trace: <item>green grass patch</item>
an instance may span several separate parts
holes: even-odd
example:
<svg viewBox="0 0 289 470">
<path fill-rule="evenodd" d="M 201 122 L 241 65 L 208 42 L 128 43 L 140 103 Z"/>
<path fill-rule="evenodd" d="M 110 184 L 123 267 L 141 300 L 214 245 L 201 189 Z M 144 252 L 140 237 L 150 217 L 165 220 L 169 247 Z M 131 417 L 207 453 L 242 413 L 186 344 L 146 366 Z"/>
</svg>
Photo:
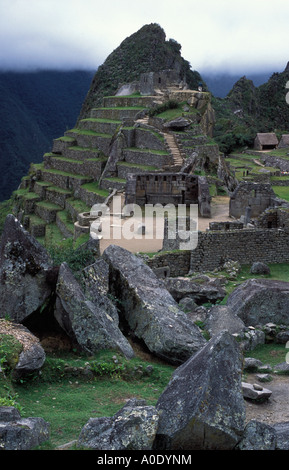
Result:
<svg viewBox="0 0 289 470">
<path fill-rule="evenodd" d="M 74 233 L 74 223 L 73 223 L 69 212 L 65 210 L 57 212 L 57 216 L 62 223 L 66 226 L 69 232 L 71 232 L 72 236 Z"/>
<path fill-rule="evenodd" d="M 54 140 L 66 142 L 67 143 L 74 142 L 75 139 L 73 137 L 65 136 L 61 136 L 61 137 Z"/>
<path fill-rule="evenodd" d="M 77 213 L 90 212 L 91 208 L 86 205 L 82 200 L 78 199 L 70 199 L 66 201 L 73 207 L 73 208 Z"/>
<path fill-rule="evenodd" d="M 70 190 L 58 187 L 59 186 L 50 185 L 47 189 L 47 191 L 56 192 L 64 195 L 68 195 L 72 194 L 72 190 L 71 192 Z"/>
<path fill-rule="evenodd" d="M 49 442 L 41 446 L 42 449 L 52 450 L 60 445 L 77 439 L 82 428 L 91 417 L 112 416 L 122 407 L 129 398 L 136 397 L 144 399 L 151 405 L 155 405 L 160 395 L 168 383 L 175 367 L 165 365 L 154 360 L 150 362 L 137 357 L 129 361 L 124 359 L 121 355 L 106 351 L 92 357 L 78 356 L 72 353 L 57 357 L 48 354 L 41 375 L 35 377 L 33 381 L 15 385 L 15 390 L 18 396 L 18 400 L 22 408 L 21 417 L 36 417 L 40 416 L 51 424 L 51 438 Z M 82 378 L 74 372 L 81 367 L 89 367 L 93 374 L 92 378 L 88 379 Z M 152 366 L 153 371 L 149 374 L 142 372 L 148 365 Z M 112 357 L 117 356 L 117 364 Z M 67 371 L 69 366 L 71 372 Z"/>
<path fill-rule="evenodd" d="M 287 201 L 289 201 L 289 186 L 279 186 L 273 185 L 272 188 L 274 192 L 278 197 Z"/>
<path fill-rule="evenodd" d="M 137 164 L 126 162 L 118 162 L 118 164 L 116 165 L 130 168 L 134 168 L 141 169 L 147 171 L 154 171 L 158 170 L 158 168 L 154 166 L 150 165 L 145 165 Z"/>
<path fill-rule="evenodd" d="M 80 121 L 83 122 L 87 122 L 98 123 L 102 123 L 107 124 L 105 123 L 111 124 L 115 124 L 119 125 L 123 122 L 119 120 L 108 119 L 100 118 L 87 118 Z"/>
<path fill-rule="evenodd" d="M 253 357 L 259 360 L 264 364 L 267 364 L 271 366 L 271 368 L 285 361 L 286 356 L 287 352 L 284 344 L 269 343 L 265 344 L 259 345 L 252 351 L 248 351 L 244 353 L 245 357 Z"/>
<path fill-rule="evenodd" d="M 46 169 L 42 171 L 45 176 L 45 173 L 58 175 L 68 177 L 79 179 L 91 179 L 91 177 L 87 175 L 86 176 L 72 173 L 66 172 L 60 170 L 52 169 Z"/>
<path fill-rule="evenodd" d="M 90 182 L 92 183 L 87 183 L 82 185 L 82 188 L 90 192 L 92 192 L 101 196 L 105 197 L 109 196 L 109 191 L 99 188 L 99 186 L 97 182 Z"/>
<path fill-rule="evenodd" d="M 126 183 L 126 179 L 124 179 L 116 177 L 111 177 L 103 179 L 106 181 L 115 182 L 122 183 Z"/>
<path fill-rule="evenodd" d="M 60 206 L 58 206 L 58 205 L 48 201 L 42 201 L 38 203 L 37 202 L 37 206 L 48 210 L 61 210 Z"/>
</svg>

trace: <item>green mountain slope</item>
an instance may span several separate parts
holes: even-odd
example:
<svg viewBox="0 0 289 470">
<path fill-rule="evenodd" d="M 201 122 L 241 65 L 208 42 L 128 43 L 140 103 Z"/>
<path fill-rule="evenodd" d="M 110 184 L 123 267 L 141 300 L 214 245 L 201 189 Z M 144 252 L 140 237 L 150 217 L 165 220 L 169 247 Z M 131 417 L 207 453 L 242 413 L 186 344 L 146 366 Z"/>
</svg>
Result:
<svg viewBox="0 0 289 470">
<path fill-rule="evenodd" d="M 238 148 L 245 146 L 252 146 L 257 132 L 275 132 L 279 134 L 285 133 L 289 131 L 289 106 L 286 102 L 286 84 L 289 79 L 289 66 L 283 72 L 272 74 L 268 81 L 258 87 L 254 86 L 253 82 L 245 77 L 240 78 L 234 85 L 232 89 L 225 98 L 213 98 L 213 104 L 216 114 L 216 123 L 214 136 L 220 147 L 221 152 L 229 153 Z"/>
<path fill-rule="evenodd" d="M 80 114 L 79 118 L 82 119 L 88 116 L 91 108 L 100 106 L 102 97 L 115 94 L 119 86 L 126 83 L 138 80 L 141 73 L 161 71 L 167 69 L 175 69 L 179 71 L 182 78 L 185 78 L 190 88 L 196 89 L 197 85 L 202 79 L 199 73 L 191 70 L 189 62 L 182 58 L 181 53 L 181 45 L 172 39 L 166 40 L 166 36 L 164 31 L 157 23 L 144 26 L 138 31 L 123 41 L 118 48 L 111 53 L 103 64 L 98 69 L 95 75 Z"/>
<path fill-rule="evenodd" d="M 28 171 L 31 162 L 37 163 L 42 161 L 44 152 L 48 152 L 52 145 L 53 139 L 62 135 L 66 129 L 71 128 L 75 123 L 93 76 L 92 72 L 63 72 L 44 71 L 29 73 L 0 73 L 0 201 L 9 198 L 13 190 L 17 189 L 21 179 Z"/>
</svg>

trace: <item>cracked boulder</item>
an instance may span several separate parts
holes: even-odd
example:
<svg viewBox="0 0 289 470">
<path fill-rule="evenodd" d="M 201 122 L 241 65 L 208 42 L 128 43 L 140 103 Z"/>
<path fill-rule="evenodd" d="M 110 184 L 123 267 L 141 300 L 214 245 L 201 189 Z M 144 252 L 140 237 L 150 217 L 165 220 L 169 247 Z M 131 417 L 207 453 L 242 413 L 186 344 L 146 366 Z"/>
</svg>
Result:
<svg viewBox="0 0 289 470">
<path fill-rule="evenodd" d="M 111 244 L 103 253 L 103 257 L 109 265 L 110 293 L 119 300 L 122 315 L 124 316 L 130 330 L 137 338 L 143 341 L 150 352 L 167 361 L 174 364 L 181 364 L 199 350 L 206 342 L 199 329 L 186 315 L 179 307 L 163 283 L 142 260 L 123 248 Z"/>
<path fill-rule="evenodd" d="M 185 363 L 176 369 L 170 382 L 158 401 L 156 407 L 160 415 L 158 430 L 154 446 L 155 450 L 232 450 L 240 440 L 245 427 L 245 408 L 241 383 L 243 356 L 237 342 L 229 332 L 225 331 L 212 339 L 196 354 Z"/>
<path fill-rule="evenodd" d="M 55 310 L 54 314 L 59 324 L 75 344 L 87 353 L 92 354 L 105 349 L 115 350 L 122 353 L 125 357 L 130 358 L 134 356 L 133 351 L 129 343 L 120 330 L 117 323 L 113 317 L 115 314 L 115 309 L 106 297 L 99 293 L 98 300 L 93 302 L 87 297 L 70 269 L 66 263 L 62 263 L 60 267 L 56 291 L 56 295 Z"/>
<path fill-rule="evenodd" d="M 10 319 L 20 323 L 31 314 L 41 308 L 49 298 L 55 286 L 53 276 L 53 268 L 52 263 L 46 251 L 39 242 L 26 231 L 17 219 L 12 215 L 8 215 L 6 219 L 2 235 L 0 249 L 0 317 L 9 317 Z"/>
</svg>

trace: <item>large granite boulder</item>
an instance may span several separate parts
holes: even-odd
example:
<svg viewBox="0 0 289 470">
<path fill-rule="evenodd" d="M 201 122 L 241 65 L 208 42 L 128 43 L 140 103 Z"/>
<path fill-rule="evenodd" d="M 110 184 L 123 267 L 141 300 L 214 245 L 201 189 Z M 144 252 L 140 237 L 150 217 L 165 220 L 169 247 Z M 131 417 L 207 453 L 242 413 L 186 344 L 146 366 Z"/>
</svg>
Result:
<svg viewBox="0 0 289 470">
<path fill-rule="evenodd" d="M 110 291 L 119 300 L 123 315 L 132 333 L 138 338 L 142 340 L 151 352 L 171 363 L 176 364 L 182 363 L 201 348 L 206 342 L 199 329 L 186 315 L 179 307 L 162 282 L 142 260 L 123 248 L 111 244 L 102 255 L 109 265 L 110 271 Z"/>
<path fill-rule="evenodd" d="M 82 428 L 78 441 L 78 447 L 85 448 L 96 450 L 151 450 L 153 445 L 157 429 L 159 417 L 157 412 L 154 406 L 148 406 L 144 400 L 130 399 L 118 413 L 111 417 L 93 418 L 89 419 L 88 423 Z"/>
<path fill-rule="evenodd" d="M 104 349 L 109 349 L 116 350 L 122 353 L 125 357 L 130 358 L 134 356 L 131 346 L 118 327 L 118 325 L 114 320 L 109 309 L 110 305 L 107 299 L 99 294 L 98 303 L 93 302 L 86 297 L 79 283 L 66 263 L 62 263 L 60 267 L 56 291 L 56 295 L 55 310 L 54 314 L 59 324 L 73 341 L 83 350 L 88 353 L 92 354 Z"/>
<path fill-rule="evenodd" d="M 240 333 L 244 330 L 245 326 L 242 320 L 238 316 L 234 314 L 230 307 L 223 305 L 215 305 L 210 309 L 205 322 L 205 327 L 208 331 L 211 336 L 218 334 L 225 330 L 229 331 L 232 334 Z"/>
<path fill-rule="evenodd" d="M 165 278 L 164 282 L 167 289 L 171 294 L 174 299 L 178 302 L 185 297 L 189 297 L 195 301 L 198 305 L 209 302 L 214 303 L 221 300 L 226 296 L 226 292 L 219 280 L 210 277 L 205 275 L 199 275 L 191 278 L 178 277 L 176 278 Z"/>
<path fill-rule="evenodd" d="M 9 353 L 6 357 L 6 361 L 8 362 L 7 367 L 12 370 L 12 375 L 15 380 L 27 374 L 39 371 L 42 367 L 45 361 L 46 357 L 45 351 L 42 347 L 38 338 L 30 332 L 27 328 L 22 325 L 2 319 L 0 319 L 0 344 L 9 344 Z"/>
<path fill-rule="evenodd" d="M 17 219 L 12 215 L 8 215 L 6 219 L 2 235 L 0 249 L 0 317 L 9 317 L 10 319 L 20 323 L 31 314 L 44 305 L 55 287 L 53 275 L 53 268 L 52 263 L 46 251 L 39 242 L 26 231 Z"/>
<path fill-rule="evenodd" d="M 18 410 L 13 407 L 0 407 L 0 449 L 5 450 L 12 450 L 16 451 L 27 450 L 33 450 L 42 443 L 50 439 L 50 425 L 42 418 L 35 417 L 29 418 L 22 418 Z"/>
<path fill-rule="evenodd" d="M 289 324 L 289 282 L 265 279 L 250 279 L 240 285 L 228 296 L 227 305 L 237 315 L 242 319 L 246 326 L 250 326 L 263 325 L 270 322 L 287 325 Z"/>
<path fill-rule="evenodd" d="M 237 342 L 231 334 L 226 331 L 211 339 L 201 350 L 175 371 L 170 382 L 159 399 L 156 406 L 160 416 L 158 429 L 154 447 L 157 450 L 230 450 L 234 448 L 241 438 L 245 425 L 245 406 L 242 391 L 241 379 L 243 356 Z"/>
</svg>

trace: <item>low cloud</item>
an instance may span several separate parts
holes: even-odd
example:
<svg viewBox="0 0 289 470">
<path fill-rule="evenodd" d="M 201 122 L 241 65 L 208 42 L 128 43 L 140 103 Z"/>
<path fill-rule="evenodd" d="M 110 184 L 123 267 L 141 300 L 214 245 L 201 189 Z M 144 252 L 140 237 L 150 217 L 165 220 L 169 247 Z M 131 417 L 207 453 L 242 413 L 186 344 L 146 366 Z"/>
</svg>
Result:
<svg viewBox="0 0 289 470">
<path fill-rule="evenodd" d="M 257 70 L 269 70 L 283 71 L 289 59 L 288 48 L 289 32 L 287 23 L 289 12 L 288 0 L 275 0 L 273 6 L 271 1 L 262 0 L 233 2 L 229 0 L 202 0 L 182 0 L 178 2 L 167 0 L 147 0 L 143 3 L 128 0 L 104 2 L 99 0 L 15 0 L 0 0 L 0 39 L 1 43 L 0 58 L 0 69 L 22 70 L 27 69 L 96 69 L 117 46 L 126 38 L 148 23 L 158 23 L 165 30 L 168 39 L 173 38 L 182 44 L 182 56 L 190 62 L 193 69 L 201 71 L 215 71 L 219 70 L 235 73 Z"/>
</svg>

